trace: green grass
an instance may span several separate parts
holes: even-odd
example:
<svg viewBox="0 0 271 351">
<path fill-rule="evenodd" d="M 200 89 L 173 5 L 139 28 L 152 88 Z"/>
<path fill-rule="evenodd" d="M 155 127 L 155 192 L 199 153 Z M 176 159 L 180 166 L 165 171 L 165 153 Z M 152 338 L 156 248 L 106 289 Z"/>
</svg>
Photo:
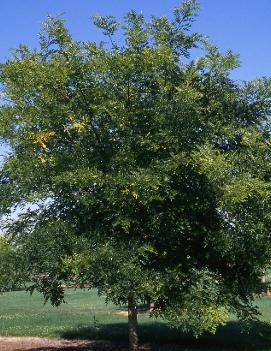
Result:
<svg viewBox="0 0 271 351">
<path fill-rule="evenodd" d="M 37 336 L 55 338 L 74 338 L 110 340 L 127 342 L 128 331 L 127 326 L 127 318 L 116 314 L 120 309 L 111 303 L 106 306 L 104 297 L 98 297 L 95 290 L 80 290 L 66 289 L 66 303 L 57 308 L 53 307 L 48 304 L 44 305 L 42 296 L 35 294 L 31 296 L 27 293 L 22 291 L 6 293 L 0 297 L 0 336 Z M 165 323 L 160 320 L 150 319 L 147 315 L 139 314 L 139 333 L 141 341 L 162 345 L 169 343 L 200 349 L 209 349 L 230 350 L 234 349 L 249 350 L 266 350 L 271 351 L 271 327 L 265 322 L 271 322 L 271 297 L 267 297 L 256 300 L 263 314 L 263 322 L 255 324 L 253 332 L 249 334 L 243 333 L 237 322 L 230 322 L 224 327 L 219 329 L 215 336 L 207 334 L 198 339 L 181 333 L 168 327 Z"/>
</svg>

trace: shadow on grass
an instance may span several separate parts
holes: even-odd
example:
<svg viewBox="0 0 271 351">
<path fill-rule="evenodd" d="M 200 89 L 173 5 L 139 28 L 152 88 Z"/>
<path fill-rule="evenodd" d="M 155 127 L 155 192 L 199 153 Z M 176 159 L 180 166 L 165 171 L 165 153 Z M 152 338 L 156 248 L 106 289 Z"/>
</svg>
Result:
<svg viewBox="0 0 271 351">
<path fill-rule="evenodd" d="M 253 324 L 249 332 L 244 331 L 240 323 L 236 322 L 230 322 L 218 329 L 216 335 L 208 334 L 203 334 L 200 338 L 196 338 L 191 335 L 183 333 L 170 327 L 164 323 L 154 322 L 156 323 L 142 323 L 139 327 L 139 336 L 141 343 L 149 343 L 153 345 L 159 345 L 159 351 L 163 346 L 172 345 L 168 350 L 177 350 L 185 348 L 203 349 L 244 350 L 267 350 L 271 351 L 271 324 L 264 322 L 257 322 Z M 128 327 L 126 322 L 118 323 L 102 325 L 97 324 L 87 327 L 77 327 L 60 333 L 61 337 L 68 339 L 103 340 L 128 343 Z M 153 350 L 157 350 L 154 346 Z"/>
</svg>

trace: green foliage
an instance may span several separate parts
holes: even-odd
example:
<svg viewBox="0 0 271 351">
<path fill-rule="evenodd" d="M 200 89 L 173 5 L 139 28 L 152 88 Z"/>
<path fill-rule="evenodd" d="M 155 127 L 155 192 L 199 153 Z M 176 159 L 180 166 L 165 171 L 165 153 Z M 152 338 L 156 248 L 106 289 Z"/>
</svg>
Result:
<svg viewBox="0 0 271 351">
<path fill-rule="evenodd" d="M 0 294 L 5 291 L 7 291 L 16 288 L 14 287 L 19 287 L 22 283 L 24 279 L 23 272 L 18 270 L 18 266 L 16 264 L 18 258 L 15 251 L 14 251 L 12 246 L 9 242 L 4 236 L 0 236 Z"/>
<path fill-rule="evenodd" d="M 19 47 L 12 58 L 0 66 L 0 81 L 5 102 L 0 108 L 0 135 L 12 150 L 1 167 L 0 207 L 3 215 L 21 207 L 23 211 L 7 229 L 24 274 L 34 282 L 33 289 L 38 289 L 54 304 L 59 305 L 64 297 L 62 283 L 69 281 L 93 285 L 115 303 L 124 303 L 129 297 L 138 303 L 146 301 L 154 302 L 156 314 L 170 320 L 174 325 L 198 334 L 213 330 L 225 320 L 228 313 L 237 312 L 241 318 L 253 318 L 258 312 L 250 306 L 254 293 L 262 289 L 261 276 L 271 262 L 270 242 L 270 79 L 264 79 L 240 85 L 230 79 L 230 71 L 238 66 L 238 57 L 230 51 L 223 55 L 200 35 L 190 30 L 198 8 L 197 1 L 187 1 L 175 10 L 173 19 L 151 17 L 147 22 L 142 15 L 131 10 L 124 19 L 121 42 L 115 41 L 120 27 L 115 18 L 96 16 L 93 21 L 109 39 L 109 43 L 79 42 L 74 41 L 60 18 L 48 17 L 41 32 L 39 49 L 34 51 L 24 46 Z M 188 60 L 191 49 L 204 46 L 205 50 L 197 60 Z"/>
</svg>

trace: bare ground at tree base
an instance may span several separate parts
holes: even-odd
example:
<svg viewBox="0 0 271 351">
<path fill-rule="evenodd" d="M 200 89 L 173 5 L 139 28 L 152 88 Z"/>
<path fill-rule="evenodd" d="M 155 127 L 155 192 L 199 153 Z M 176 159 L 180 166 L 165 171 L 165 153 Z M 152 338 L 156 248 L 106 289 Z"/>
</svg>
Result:
<svg viewBox="0 0 271 351">
<path fill-rule="evenodd" d="M 3 351 L 103 351 L 101 350 L 110 351 L 125 351 L 129 349 L 123 345 L 106 342 L 101 341 L 67 340 L 62 340 L 46 339 L 34 337 L 0 337 L 0 350 Z"/>
<path fill-rule="evenodd" d="M 69 340 L 47 339 L 35 337 L 0 337 L 0 351 L 129 351 L 128 345 L 124 344 L 104 341 L 78 340 Z M 146 351 L 157 350 L 157 348 L 153 348 L 149 345 L 143 345 L 140 347 L 140 351 Z M 180 348 L 176 348 L 171 344 L 170 350 L 180 350 Z M 160 351 L 169 349 L 165 346 L 162 348 L 158 347 Z"/>
</svg>

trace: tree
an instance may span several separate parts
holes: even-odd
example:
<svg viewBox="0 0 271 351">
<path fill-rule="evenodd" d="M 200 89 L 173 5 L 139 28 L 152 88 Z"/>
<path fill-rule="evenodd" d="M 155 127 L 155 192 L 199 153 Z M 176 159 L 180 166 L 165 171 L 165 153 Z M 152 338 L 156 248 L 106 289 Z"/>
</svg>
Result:
<svg viewBox="0 0 271 351">
<path fill-rule="evenodd" d="M 166 319 L 174 326 L 199 334 L 205 331 L 213 331 L 227 320 L 228 314 L 233 312 L 243 319 L 255 318 L 257 311 L 253 306 L 254 293 L 262 289 L 261 276 L 270 263 L 270 84 L 269 78 L 239 84 L 230 79 L 230 71 L 238 66 L 238 57 L 230 51 L 223 55 L 202 36 L 191 32 L 191 26 L 199 8 L 196 1 L 190 0 L 175 8 L 173 20 L 153 17 L 147 22 L 142 15 L 132 11 L 128 13 L 121 28 L 121 39 L 116 40 L 120 24 L 112 17 L 95 16 L 93 21 L 104 33 L 106 42 L 75 42 L 60 18 L 49 17 L 40 33 L 40 47 L 37 51 L 21 45 L 9 61 L 0 66 L 0 79 L 4 101 L 0 110 L 0 133 L 12 150 L 1 166 L 1 212 L 6 214 L 19 207 L 23 210 L 7 229 L 7 235 L 23 263 L 24 271 L 33 281 L 33 286 L 56 306 L 64 300 L 63 281 L 74 281 L 80 284 L 91 284 L 116 304 L 128 304 L 131 350 L 138 350 L 137 321 L 137 304 L 152 300 L 154 307 L 152 314 Z M 197 60 L 189 59 L 193 48 L 204 49 Z"/>
<path fill-rule="evenodd" d="M 16 288 L 23 286 L 25 279 L 24 275 L 22 274 L 23 270 L 18 267 L 16 263 L 18 262 L 16 252 L 5 237 L 2 235 L 0 235 L 0 294 L 6 291 L 13 290 Z"/>
</svg>

